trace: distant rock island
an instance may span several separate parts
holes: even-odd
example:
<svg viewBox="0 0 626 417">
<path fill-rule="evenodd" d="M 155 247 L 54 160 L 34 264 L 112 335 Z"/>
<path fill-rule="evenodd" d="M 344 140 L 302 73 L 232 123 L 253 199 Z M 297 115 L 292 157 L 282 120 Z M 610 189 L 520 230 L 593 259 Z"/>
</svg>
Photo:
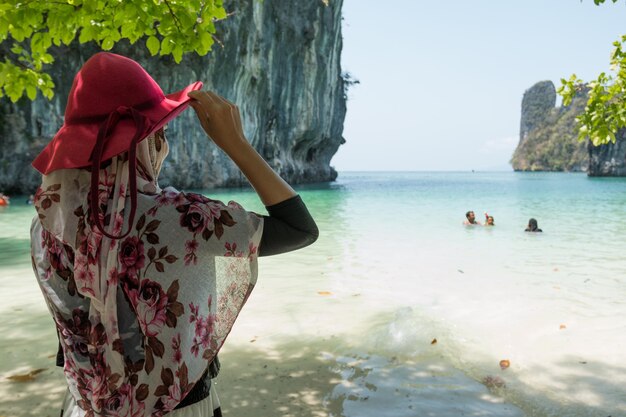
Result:
<svg viewBox="0 0 626 417">
<path fill-rule="evenodd" d="M 519 143 L 511 159 L 511 163 L 515 171 L 541 171 L 586 172 L 591 176 L 626 176 L 626 132 L 619 132 L 617 143 L 596 147 L 587 141 L 583 142 L 578 141 L 575 117 L 583 111 L 587 99 L 585 91 L 576 97 L 569 106 L 556 107 L 556 90 L 552 81 L 540 81 L 524 92 L 522 103 Z"/>
</svg>

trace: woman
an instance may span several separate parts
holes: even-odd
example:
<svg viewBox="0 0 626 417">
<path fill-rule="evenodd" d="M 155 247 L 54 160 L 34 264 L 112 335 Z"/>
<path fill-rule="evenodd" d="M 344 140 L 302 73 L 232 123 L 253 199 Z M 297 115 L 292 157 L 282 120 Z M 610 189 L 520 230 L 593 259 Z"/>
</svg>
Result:
<svg viewBox="0 0 626 417">
<path fill-rule="evenodd" d="M 489 213 L 485 213 L 485 222 L 484 226 L 495 226 L 495 221 L 493 216 L 489 215 L 487 214 Z"/>
<path fill-rule="evenodd" d="M 542 229 L 538 228 L 538 223 L 536 219 L 532 218 L 530 218 L 528 222 L 528 225 L 526 229 L 525 228 L 525 232 L 542 232 Z"/>
<path fill-rule="evenodd" d="M 64 125 L 32 165 L 44 175 L 34 199 L 37 213 L 31 228 L 31 247 L 34 272 L 58 330 L 61 351 L 57 361 L 63 364 L 68 386 L 62 416 L 105 415 L 135 417 L 168 414 L 176 416 L 221 416 L 220 404 L 210 379 L 218 373 L 217 354 L 257 279 L 257 257 L 298 249 L 314 242 L 318 234 L 317 227 L 298 195 L 269 166 L 245 140 L 237 107 L 213 93 L 199 91 L 202 83 L 194 83 L 179 92 L 165 96 L 158 85 L 137 62 L 111 53 L 98 53 L 88 60 L 77 74 L 68 98 Z M 168 150 L 163 127 L 189 105 L 194 109 L 206 134 L 242 169 L 271 215 L 259 216 L 232 202 L 227 205 L 200 195 L 158 186 L 158 174 Z"/>
</svg>

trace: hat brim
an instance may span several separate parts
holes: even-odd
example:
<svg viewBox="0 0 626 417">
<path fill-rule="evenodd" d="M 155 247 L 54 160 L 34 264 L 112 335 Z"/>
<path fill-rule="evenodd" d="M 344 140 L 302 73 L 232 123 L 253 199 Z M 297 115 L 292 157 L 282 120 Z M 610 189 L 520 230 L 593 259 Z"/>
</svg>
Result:
<svg viewBox="0 0 626 417">
<path fill-rule="evenodd" d="M 100 127 L 100 123 L 64 124 L 51 141 L 35 159 L 31 165 L 44 175 L 58 169 L 79 168 L 86 167 L 91 164 L 90 158 Z M 187 96 L 188 92 L 202 89 L 202 82 L 196 82 L 179 91 L 166 95 L 160 103 L 148 109 L 139 111 L 148 119 L 147 125 L 141 136 L 140 141 L 161 128 L 185 110 L 192 99 Z M 122 118 L 110 134 L 102 156 L 102 162 L 128 150 L 130 143 L 136 132 L 136 126 L 132 118 Z"/>
</svg>

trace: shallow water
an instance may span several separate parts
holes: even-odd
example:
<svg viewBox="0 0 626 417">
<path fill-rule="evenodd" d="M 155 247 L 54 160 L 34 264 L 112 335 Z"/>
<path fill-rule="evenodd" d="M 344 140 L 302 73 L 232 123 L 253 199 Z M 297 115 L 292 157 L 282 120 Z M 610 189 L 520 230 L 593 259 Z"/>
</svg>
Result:
<svg viewBox="0 0 626 417">
<path fill-rule="evenodd" d="M 591 179 L 582 174 L 486 173 L 342 173 L 336 183 L 303 187 L 298 189 L 320 226 L 321 236 L 315 245 L 291 254 L 261 259 L 258 285 L 224 349 L 245 345 L 271 349 L 289 345 L 295 355 L 300 347 L 319 346 L 320 354 L 338 382 L 322 396 L 328 415 L 339 416 L 556 416 L 626 416 L 626 262 L 623 255 L 626 239 L 626 179 Z M 30 362 L 23 352 L 37 352 L 33 335 L 52 325 L 29 268 L 28 231 L 33 210 L 16 197 L 12 206 L 0 212 L 0 314 L 19 308 L 23 311 L 17 326 L 3 315 L 0 328 L 5 334 L 0 372 L 5 376 Z M 236 200 L 252 211 L 264 211 L 257 197 L 247 190 L 207 191 L 211 197 Z M 461 226 L 466 210 L 474 210 L 481 221 L 485 210 L 495 217 L 495 228 Z M 522 232 L 530 216 L 537 218 L 544 234 L 530 234 Z M 38 361 L 55 351 L 47 345 Z M 498 363 L 509 359 L 510 367 L 502 371 Z M 11 390 L 0 384 L 0 397 Z"/>
</svg>

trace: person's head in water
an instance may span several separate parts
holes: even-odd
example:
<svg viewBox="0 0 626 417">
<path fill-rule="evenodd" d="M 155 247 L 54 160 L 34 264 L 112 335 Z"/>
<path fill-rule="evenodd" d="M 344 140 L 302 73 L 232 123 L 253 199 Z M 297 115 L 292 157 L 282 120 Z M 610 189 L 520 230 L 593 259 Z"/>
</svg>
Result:
<svg viewBox="0 0 626 417">
<path fill-rule="evenodd" d="M 486 212 L 485 215 L 485 226 L 495 226 L 495 224 L 494 217 L 489 215 Z"/>
<path fill-rule="evenodd" d="M 525 231 L 528 232 L 541 232 L 543 231 L 539 228 L 538 227 L 538 223 L 536 219 L 532 218 L 530 218 L 528 222 L 527 230 L 526 228 Z"/>
<path fill-rule="evenodd" d="M 466 223 L 471 224 L 476 224 L 475 214 L 473 211 L 469 211 L 467 212 L 466 213 Z"/>
</svg>

